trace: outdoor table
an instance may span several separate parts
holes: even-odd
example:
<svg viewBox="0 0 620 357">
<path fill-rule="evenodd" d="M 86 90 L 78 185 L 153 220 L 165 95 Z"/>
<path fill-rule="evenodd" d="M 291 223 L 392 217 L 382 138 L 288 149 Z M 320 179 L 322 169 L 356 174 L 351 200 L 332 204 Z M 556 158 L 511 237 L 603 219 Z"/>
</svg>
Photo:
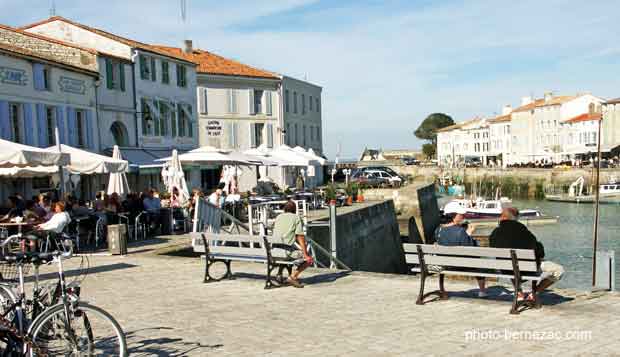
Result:
<svg viewBox="0 0 620 357">
<path fill-rule="evenodd" d="M 22 233 L 22 227 L 27 226 L 32 226 L 36 225 L 35 223 L 27 222 L 19 222 L 21 223 L 13 222 L 7 222 L 3 223 L 0 223 L 0 227 L 4 227 L 8 228 L 13 227 L 17 227 L 18 231 L 18 235 Z"/>
</svg>

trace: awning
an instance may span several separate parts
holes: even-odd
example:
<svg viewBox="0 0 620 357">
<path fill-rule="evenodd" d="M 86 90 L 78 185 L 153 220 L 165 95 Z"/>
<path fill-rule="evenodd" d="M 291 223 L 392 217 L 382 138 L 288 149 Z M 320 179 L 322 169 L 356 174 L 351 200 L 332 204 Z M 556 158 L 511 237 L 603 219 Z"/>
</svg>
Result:
<svg viewBox="0 0 620 357">
<path fill-rule="evenodd" d="M 130 172 L 135 172 L 140 171 L 144 173 L 153 173 L 154 171 L 148 169 L 157 169 L 157 172 L 161 172 L 161 168 L 164 166 L 164 162 L 160 161 L 154 161 L 156 160 L 170 156 L 171 150 L 169 149 L 161 149 L 153 148 L 155 149 L 137 148 L 123 148 L 120 150 L 123 158 L 129 162 Z"/>
</svg>

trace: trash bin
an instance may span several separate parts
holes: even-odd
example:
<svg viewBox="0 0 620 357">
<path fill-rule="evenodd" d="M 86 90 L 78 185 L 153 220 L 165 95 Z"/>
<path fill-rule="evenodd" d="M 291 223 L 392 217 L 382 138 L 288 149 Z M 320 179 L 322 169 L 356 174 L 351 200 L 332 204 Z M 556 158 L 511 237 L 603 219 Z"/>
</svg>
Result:
<svg viewBox="0 0 620 357">
<path fill-rule="evenodd" d="M 118 224 L 116 225 L 108 225 L 108 233 L 107 235 L 109 252 L 113 255 L 127 255 L 127 225 L 123 224 Z"/>
</svg>

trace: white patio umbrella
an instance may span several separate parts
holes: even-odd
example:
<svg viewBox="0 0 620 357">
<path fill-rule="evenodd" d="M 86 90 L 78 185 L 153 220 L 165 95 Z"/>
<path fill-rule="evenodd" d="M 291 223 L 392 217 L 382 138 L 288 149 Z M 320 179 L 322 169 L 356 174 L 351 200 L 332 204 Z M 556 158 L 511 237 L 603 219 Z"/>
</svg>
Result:
<svg viewBox="0 0 620 357">
<path fill-rule="evenodd" d="M 184 154 L 178 155 L 178 159 L 182 163 L 208 164 L 231 165 L 253 165 L 250 158 L 241 154 L 209 146 L 205 146 L 188 152 Z M 165 162 L 170 161 L 173 157 L 167 157 L 154 161 Z"/>
<path fill-rule="evenodd" d="M 69 154 L 54 152 L 44 149 L 38 148 L 0 139 L 0 167 L 4 168 L 25 167 L 48 166 L 65 166 L 69 161 Z"/>
<path fill-rule="evenodd" d="M 121 197 L 125 197 L 130 191 L 128 183 L 125 172 L 127 171 L 127 161 L 122 160 L 122 156 L 118 146 L 114 145 L 112 157 L 114 160 L 121 161 L 125 162 L 125 166 L 124 170 L 111 173 L 110 172 L 108 185 L 107 190 L 108 195 L 115 193 L 119 194 Z"/>
<path fill-rule="evenodd" d="M 177 150 L 175 149 L 172 153 L 171 160 L 167 162 L 162 171 L 162 175 L 165 186 L 172 197 L 175 187 L 178 191 L 178 202 L 182 205 L 188 201 L 190 197 L 184 174 Z"/>
</svg>

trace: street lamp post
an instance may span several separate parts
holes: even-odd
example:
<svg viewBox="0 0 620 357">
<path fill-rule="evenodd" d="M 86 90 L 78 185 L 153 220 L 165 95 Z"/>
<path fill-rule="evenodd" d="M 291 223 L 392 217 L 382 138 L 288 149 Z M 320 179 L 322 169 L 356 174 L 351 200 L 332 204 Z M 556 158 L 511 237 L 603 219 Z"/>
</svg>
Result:
<svg viewBox="0 0 620 357">
<path fill-rule="evenodd" d="M 597 250 L 599 230 L 600 198 L 600 179 L 601 157 L 602 156 L 601 149 L 601 130 L 603 118 L 601 117 L 598 124 L 598 136 L 597 141 L 598 153 L 598 157 L 596 169 L 595 196 L 595 214 L 594 218 L 593 241 L 593 251 L 592 274 L 592 286 L 594 287 L 596 284 L 596 270 Z"/>
</svg>

